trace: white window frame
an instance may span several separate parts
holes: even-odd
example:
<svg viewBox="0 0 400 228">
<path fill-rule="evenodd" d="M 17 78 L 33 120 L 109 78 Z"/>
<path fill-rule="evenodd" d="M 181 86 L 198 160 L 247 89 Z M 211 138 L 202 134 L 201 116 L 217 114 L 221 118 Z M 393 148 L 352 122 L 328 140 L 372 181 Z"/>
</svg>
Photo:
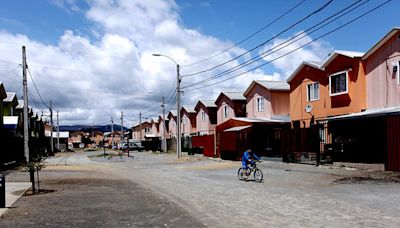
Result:
<svg viewBox="0 0 400 228">
<path fill-rule="evenodd" d="M 257 111 L 259 112 L 263 112 L 265 109 L 265 101 L 264 97 L 260 96 L 256 98 Z"/>
<path fill-rule="evenodd" d="M 228 107 L 229 109 L 228 105 L 225 105 L 223 106 L 224 108 L 223 112 L 224 110 L 224 118 L 228 118 L 229 116 L 229 111 Z"/>
<path fill-rule="evenodd" d="M 307 84 L 307 100 L 308 102 L 317 101 L 320 99 L 320 89 L 319 82 L 315 82 Z M 317 97 L 313 96 L 315 95 L 315 87 L 316 83 L 318 86 L 318 95 Z M 312 88 L 312 91 L 310 91 L 310 88 Z M 312 97 L 309 96 L 312 95 Z"/>
<path fill-rule="evenodd" d="M 329 78 L 329 92 L 330 96 L 336 96 L 344 94 L 347 94 L 349 89 L 348 76 L 349 78 L 348 73 L 348 71 L 347 70 L 345 71 L 341 71 L 330 75 Z M 334 93 L 332 93 L 331 78 L 342 74 L 345 73 L 346 81 L 346 90 L 342 92 Z"/>
<path fill-rule="evenodd" d="M 206 121 L 205 112 L 203 109 L 201 112 L 201 121 L 204 122 Z"/>
<path fill-rule="evenodd" d="M 396 75 L 397 73 L 396 77 L 397 75 L 397 84 L 400 85 L 400 60 L 398 60 L 397 63 L 397 70 Z"/>
<path fill-rule="evenodd" d="M 148 127 L 145 128 L 145 133 L 150 133 L 150 128 Z"/>
</svg>

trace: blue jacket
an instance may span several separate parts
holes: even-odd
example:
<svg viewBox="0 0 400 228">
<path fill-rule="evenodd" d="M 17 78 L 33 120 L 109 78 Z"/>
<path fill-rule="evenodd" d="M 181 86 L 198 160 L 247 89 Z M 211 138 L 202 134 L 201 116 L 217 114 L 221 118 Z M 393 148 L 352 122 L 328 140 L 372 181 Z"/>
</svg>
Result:
<svg viewBox="0 0 400 228">
<path fill-rule="evenodd" d="M 249 159 L 253 159 L 254 156 L 254 159 L 259 160 L 261 159 L 254 153 L 253 152 L 251 156 L 250 153 L 246 150 L 243 155 L 242 157 L 242 161 L 244 161 L 248 162 Z"/>
</svg>

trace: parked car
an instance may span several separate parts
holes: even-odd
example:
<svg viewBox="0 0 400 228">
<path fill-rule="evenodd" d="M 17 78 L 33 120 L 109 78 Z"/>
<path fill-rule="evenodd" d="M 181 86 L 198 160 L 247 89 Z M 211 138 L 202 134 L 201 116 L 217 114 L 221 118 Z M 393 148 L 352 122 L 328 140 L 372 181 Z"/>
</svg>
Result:
<svg viewBox="0 0 400 228">
<path fill-rule="evenodd" d="M 142 143 L 136 143 L 138 142 L 134 143 L 130 142 L 129 145 L 129 150 L 136 150 L 141 151 L 145 149 L 141 144 Z"/>
</svg>

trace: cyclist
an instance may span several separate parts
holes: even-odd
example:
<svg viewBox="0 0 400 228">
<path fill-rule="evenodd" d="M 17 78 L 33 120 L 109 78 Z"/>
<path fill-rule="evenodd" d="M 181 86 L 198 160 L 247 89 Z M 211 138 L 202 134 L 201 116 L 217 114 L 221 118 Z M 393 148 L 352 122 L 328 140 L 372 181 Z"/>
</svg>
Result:
<svg viewBox="0 0 400 228">
<path fill-rule="evenodd" d="M 247 149 L 243 154 L 242 159 L 242 166 L 246 171 L 248 164 L 254 165 L 252 164 L 256 163 L 254 161 L 254 159 L 260 161 L 260 159 L 257 155 L 253 153 L 251 149 Z M 245 179 L 247 179 L 249 174 L 247 172 L 245 175 Z"/>
</svg>

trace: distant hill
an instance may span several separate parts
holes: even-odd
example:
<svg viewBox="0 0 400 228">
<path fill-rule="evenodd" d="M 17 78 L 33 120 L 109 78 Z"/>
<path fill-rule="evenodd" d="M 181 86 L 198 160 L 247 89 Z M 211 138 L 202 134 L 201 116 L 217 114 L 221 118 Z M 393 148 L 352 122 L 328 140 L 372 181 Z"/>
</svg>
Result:
<svg viewBox="0 0 400 228">
<path fill-rule="evenodd" d="M 67 125 L 65 126 L 60 126 L 60 131 L 67 131 L 71 132 L 72 131 L 76 131 L 91 132 L 92 130 L 93 129 L 97 131 L 103 132 L 111 132 L 111 125 L 93 125 L 95 126 L 87 125 Z M 121 130 L 121 126 L 119 125 L 114 125 L 114 131 L 119 131 Z M 124 127 L 125 132 L 126 131 L 129 130 L 128 128 Z"/>
</svg>

